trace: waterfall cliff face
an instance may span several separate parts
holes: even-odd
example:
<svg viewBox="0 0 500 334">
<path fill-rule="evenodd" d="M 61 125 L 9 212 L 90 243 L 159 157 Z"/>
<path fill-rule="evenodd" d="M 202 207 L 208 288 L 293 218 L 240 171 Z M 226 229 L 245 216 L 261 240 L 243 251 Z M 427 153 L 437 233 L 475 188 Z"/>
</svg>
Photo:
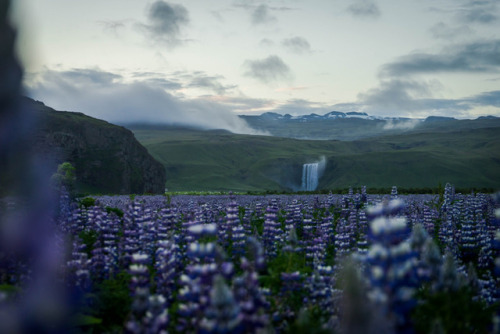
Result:
<svg viewBox="0 0 500 334">
<path fill-rule="evenodd" d="M 303 165 L 302 180 L 302 184 L 301 186 L 302 190 L 307 191 L 315 191 L 318 185 L 319 173 L 318 174 L 319 168 L 319 163 L 309 163 Z"/>
</svg>

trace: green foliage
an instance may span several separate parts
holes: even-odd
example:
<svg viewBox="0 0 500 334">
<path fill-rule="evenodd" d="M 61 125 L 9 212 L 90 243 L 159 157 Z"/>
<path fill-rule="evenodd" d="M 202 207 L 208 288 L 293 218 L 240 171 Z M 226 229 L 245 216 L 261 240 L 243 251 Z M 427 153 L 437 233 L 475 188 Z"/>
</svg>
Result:
<svg viewBox="0 0 500 334">
<path fill-rule="evenodd" d="M 125 213 L 121 210 L 117 208 L 107 206 L 105 209 L 108 214 L 110 213 L 114 213 L 115 214 L 119 217 L 122 218 L 124 214 Z"/>
<path fill-rule="evenodd" d="M 98 319 L 102 319 L 102 322 L 93 326 L 96 333 L 122 332 L 123 326 L 130 312 L 130 306 L 132 301 L 129 290 L 130 275 L 126 272 L 122 272 L 112 279 L 105 280 L 97 286 L 93 304 L 88 314 Z"/>
<path fill-rule="evenodd" d="M 101 319 L 83 314 L 78 314 L 70 321 L 74 327 L 85 327 L 98 325 L 102 323 L 102 319 Z"/>
<path fill-rule="evenodd" d="M 86 208 L 88 208 L 94 206 L 95 206 L 95 202 L 96 202 L 95 198 L 90 197 L 86 197 L 79 200 L 80 205 Z"/>
<path fill-rule="evenodd" d="M 172 195 L 167 193 L 165 193 L 166 201 L 167 205 L 170 206 L 172 198 Z"/>
<path fill-rule="evenodd" d="M 429 333 L 436 321 L 439 321 L 445 333 L 488 333 L 488 327 L 491 322 L 494 311 L 494 307 L 488 307 L 482 302 L 475 299 L 472 290 L 468 287 L 464 287 L 456 291 L 452 291 L 432 293 L 427 290 L 420 291 L 419 299 L 421 302 L 414 311 L 413 318 L 417 333 Z"/>
<path fill-rule="evenodd" d="M 21 291 L 20 287 L 8 284 L 0 284 L 0 295 L 2 295 L 3 294 L 5 299 L 3 300 L 5 301 L 11 298 L 16 298 L 16 295 L 20 293 Z"/>
<path fill-rule="evenodd" d="M 265 219 L 263 218 L 253 218 L 251 221 L 251 225 L 253 230 L 258 231 L 256 232 L 260 235 L 262 235 L 264 226 Z"/>
<path fill-rule="evenodd" d="M 304 273 L 308 274 L 312 272 L 312 268 L 306 263 L 306 258 L 304 252 L 280 252 L 280 254 L 269 262 L 267 272 L 268 274 L 261 277 L 261 281 L 264 287 L 268 288 L 277 293 L 281 288 L 282 283 L 281 278 L 281 272 L 290 273 L 298 271 L 304 274 Z"/>
<path fill-rule="evenodd" d="M 335 244 L 333 243 L 329 243 L 326 247 L 325 263 L 328 265 L 332 265 L 334 264 L 335 256 Z"/>
<path fill-rule="evenodd" d="M 94 245 L 97 240 L 99 236 L 98 232 L 91 230 L 84 230 L 78 234 L 79 237 L 82 241 L 85 246 L 85 251 L 90 259 L 91 255 L 92 257 L 92 250 L 94 249 Z"/>
<path fill-rule="evenodd" d="M 64 162 L 58 166 L 56 173 L 53 174 L 51 178 L 52 184 L 58 189 L 64 187 L 70 194 L 74 194 L 75 188 L 76 177 L 75 172 L 75 168 L 72 164 L 68 162 Z"/>
<path fill-rule="evenodd" d="M 19 292 L 19 287 L 13 286 L 15 285 L 5 284 L 0 284 L 0 290 L 1 292 L 12 293 Z"/>
<path fill-rule="evenodd" d="M 328 319 L 325 319 L 322 310 L 317 306 L 314 307 L 301 309 L 297 318 L 285 331 L 286 333 L 309 334 L 328 334 L 332 333 L 330 329 L 321 328 L 323 324 L 327 323 Z"/>
</svg>

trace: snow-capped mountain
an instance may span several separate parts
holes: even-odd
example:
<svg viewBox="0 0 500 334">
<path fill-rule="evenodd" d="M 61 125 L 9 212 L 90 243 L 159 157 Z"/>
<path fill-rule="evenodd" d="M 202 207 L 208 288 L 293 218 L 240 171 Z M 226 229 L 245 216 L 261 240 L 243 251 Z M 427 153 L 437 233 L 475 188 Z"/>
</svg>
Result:
<svg viewBox="0 0 500 334">
<path fill-rule="evenodd" d="M 490 122 L 500 122 L 500 117 L 481 117 L 475 120 L 459 120 L 451 117 L 431 116 L 424 118 L 388 117 L 373 116 L 363 112 L 350 112 L 332 111 L 322 115 L 313 113 L 306 115 L 293 116 L 289 114 L 284 115 L 273 112 L 267 112 L 257 116 L 240 116 L 254 129 L 276 136 L 302 139 L 337 140 L 352 140 L 383 135 L 397 134 L 412 131 L 425 131 L 432 129 L 441 128 L 445 130 L 449 128 L 475 126 L 479 123 Z"/>
</svg>

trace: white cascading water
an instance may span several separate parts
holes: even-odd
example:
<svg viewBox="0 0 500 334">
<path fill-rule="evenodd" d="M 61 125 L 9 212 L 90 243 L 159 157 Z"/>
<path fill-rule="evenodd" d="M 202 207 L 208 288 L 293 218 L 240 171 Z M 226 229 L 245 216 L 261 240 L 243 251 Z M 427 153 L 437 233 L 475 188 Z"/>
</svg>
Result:
<svg viewBox="0 0 500 334">
<path fill-rule="evenodd" d="M 302 184 L 301 186 L 302 190 L 307 191 L 313 191 L 317 189 L 319 176 L 318 172 L 319 168 L 319 163 L 308 163 L 303 165 L 302 180 Z"/>
</svg>

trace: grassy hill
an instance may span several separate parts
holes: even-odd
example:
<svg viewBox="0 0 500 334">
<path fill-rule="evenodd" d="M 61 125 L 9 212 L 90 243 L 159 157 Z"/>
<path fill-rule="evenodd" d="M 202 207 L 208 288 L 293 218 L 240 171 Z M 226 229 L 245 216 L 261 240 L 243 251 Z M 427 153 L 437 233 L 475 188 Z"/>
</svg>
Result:
<svg viewBox="0 0 500 334">
<path fill-rule="evenodd" d="M 350 141 L 299 140 L 295 139 L 265 136 L 236 135 L 223 131 L 204 131 L 167 127 L 130 127 L 137 139 L 147 148 L 151 155 L 165 166 L 167 174 L 166 187 L 170 190 L 232 190 L 236 191 L 297 190 L 301 182 L 302 165 L 325 157 L 327 161 L 325 172 L 319 183 L 319 189 L 345 188 L 350 186 L 387 187 L 394 185 L 407 188 L 435 187 L 439 184 L 452 183 L 457 187 L 500 188 L 500 126 L 484 121 L 482 126 L 470 127 L 463 125 L 453 129 L 436 124 L 434 130 L 427 128 L 403 134 Z"/>
</svg>

